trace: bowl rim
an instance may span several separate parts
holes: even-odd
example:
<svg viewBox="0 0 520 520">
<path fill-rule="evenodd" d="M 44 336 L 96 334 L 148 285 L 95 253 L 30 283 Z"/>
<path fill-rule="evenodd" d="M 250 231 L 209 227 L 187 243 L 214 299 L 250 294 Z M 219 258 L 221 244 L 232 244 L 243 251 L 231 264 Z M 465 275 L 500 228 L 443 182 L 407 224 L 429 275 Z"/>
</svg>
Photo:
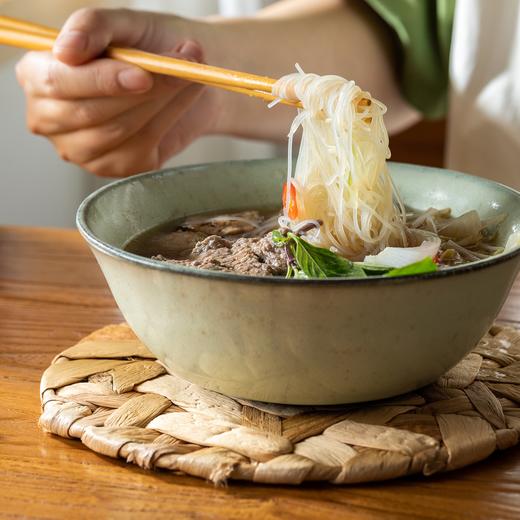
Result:
<svg viewBox="0 0 520 520">
<path fill-rule="evenodd" d="M 494 266 L 510 260 L 520 255 L 520 246 L 507 253 L 502 253 L 496 256 L 430 273 L 392 277 L 375 276 L 363 278 L 290 279 L 280 276 L 243 275 L 238 273 L 212 270 L 163 262 L 131 253 L 100 240 L 88 226 L 86 217 L 90 207 L 100 196 L 123 185 L 145 177 L 157 177 L 167 174 L 181 174 L 191 170 L 200 170 L 212 165 L 239 164 L 245 165 L 280 160 L 280 158 L 225 161 L 218 161 L 164 168 L 134 175 L 117 180 L 94 191 L 83 200 L 78 208 L 76 215 L 76 225 L 80 233 L 90 246 L 112 257 L 151 269 L 176 273 L 184 275 L 233 282 L 247 282 L 255 284 L 310 285 L 326 286 L 335 285 L 354 285 L 391 284 L 412 283 L 418 280 L 431 280 L 460 275 Z M 464 177 L 475 178 L 479 181 L 510 192 L 520 199 L 520 192 L 501 183 L 488 179 L 449 169 L 406 163 L 388 161 L 388 165 L 408 169 L 418 168 L 424 170 L 440 171 Z"/>
</svg>

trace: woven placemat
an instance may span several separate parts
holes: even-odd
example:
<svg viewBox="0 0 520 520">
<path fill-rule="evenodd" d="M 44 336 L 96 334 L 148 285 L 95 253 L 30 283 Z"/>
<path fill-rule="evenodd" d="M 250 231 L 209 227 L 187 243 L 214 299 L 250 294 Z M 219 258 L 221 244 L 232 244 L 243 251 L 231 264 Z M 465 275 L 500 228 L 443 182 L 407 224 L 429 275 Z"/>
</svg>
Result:
<svg viewBox="0 0 520 520">
<path fill-rule="evenodd" d="M 354 483 L 388 479 L 419 473 L 426 475 L 462 467 L 486 458 L 497 449 L 506 449 L 518 443 L 520 428 L 520 331 L 495 325 L 469 355 L 436 383 L 413 393 L 382 401 L 345 406 L 311 407 L 276 405 L 234 399 L 204 389 L 168 373 L 124 323 L 100 329 L 57 356 L 42 376 L 41 389 L 43 412 L 39 423 L 44 430 L 66 438 L 76 438 L 93 451 L 150 469 L 159 468 L 201 477 L 223 485 L 229 478 L 263 483 L 299 484 L 305 481 L 328 481 L 335 484 Z"/>
</svg>

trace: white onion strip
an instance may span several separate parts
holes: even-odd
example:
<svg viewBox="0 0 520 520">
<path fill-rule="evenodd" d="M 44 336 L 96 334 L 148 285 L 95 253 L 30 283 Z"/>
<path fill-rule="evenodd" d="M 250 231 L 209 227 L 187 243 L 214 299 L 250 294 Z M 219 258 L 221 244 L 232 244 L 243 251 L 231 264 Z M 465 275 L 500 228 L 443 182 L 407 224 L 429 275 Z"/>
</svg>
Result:
<svg viewBox="0 0 520 520">
<path fill-rule="evenodd" d="M 383 266 L 395 268 L 403 267 L 407 265 L 421 261 L 428 257 L 433 259 L 439 251 L 441 240 L 437 238 L 424 241 L 420 246 L 414 247 L 388 247 L 376 255 L 369 255 L 364 258 L 365 263 L 376 266 Z"/>
</svg>

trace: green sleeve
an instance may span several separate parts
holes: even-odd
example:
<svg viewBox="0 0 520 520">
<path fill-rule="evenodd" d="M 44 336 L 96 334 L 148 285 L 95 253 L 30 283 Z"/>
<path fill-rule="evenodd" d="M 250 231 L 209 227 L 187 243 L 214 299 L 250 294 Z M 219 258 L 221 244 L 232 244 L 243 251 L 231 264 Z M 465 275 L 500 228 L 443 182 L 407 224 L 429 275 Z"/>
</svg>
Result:
<svg viewBox="0 0 520 520">
<path fill-rule="evenodd" d="M 441 117 L 446 114 L 448 90 L 448 69 L 455 0 L 365 0 L 395 33 L 400 56 L 398 73 L 402 91 L 407 100 L 427 118 L 433 119 Z"/>
</svg>

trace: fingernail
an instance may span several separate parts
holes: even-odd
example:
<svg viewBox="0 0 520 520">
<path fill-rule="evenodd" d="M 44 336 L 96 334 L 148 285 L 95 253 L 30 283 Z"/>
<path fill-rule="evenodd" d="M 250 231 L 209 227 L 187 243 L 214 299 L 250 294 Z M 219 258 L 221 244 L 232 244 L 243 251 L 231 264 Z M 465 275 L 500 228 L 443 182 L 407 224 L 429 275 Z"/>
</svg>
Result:
<svg viewBox="0 0 520 520">
<path fill-rule="evenodd" d="M 127 68 L 119 72 L 117 78 L 118 78 L 118 82 L 123 89 L 131 91 L 143 91 L 148 89 L 151 87 L 152 81 L 151 77 L 145 72 L 137 68 Z"/>
<path fill-rule="evenodd" d="M 189 57 L 197 57 L 200 53 L 200 47 L 195 42 L 188 40 L 181 45 L 178 52 L 183 55 Z"/>
<path fill-rule="evenodd" d="M 57 51 L 62 49 L 67 50 L 83 51 L 87 49 L 88 43 L 88 34 L 82 31 L 76 30 L 72 30 L 60 34 L 55 43 L 54 47 Z"/>
</svg>

